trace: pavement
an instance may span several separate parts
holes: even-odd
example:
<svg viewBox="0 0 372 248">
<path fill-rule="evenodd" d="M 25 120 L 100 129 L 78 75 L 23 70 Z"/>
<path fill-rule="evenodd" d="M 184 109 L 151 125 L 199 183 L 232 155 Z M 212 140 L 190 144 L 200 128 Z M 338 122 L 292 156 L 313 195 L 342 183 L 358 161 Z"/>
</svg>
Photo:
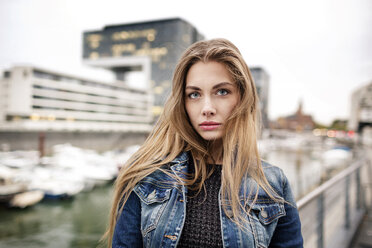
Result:
<svg viewBox="0 0 372 248">
<path fill-rule="evenodd" d="M 372 209 L 368 209 L 367 213 L 364 217 L 362 221 L 362 223 L 358 229 L 351 246 L 353 248 L 372 248 Z"/>
<path fill-rule="evenodd" d="M 366 212 L 366 213 L 354 237 L 350 247 L 353 248 L 372 248 L 372 202 L 366 204 L 367 207 Z M 372 164 L 368 164 L 370 165 L 369 170 L 367 170 L 369 175 L 369 182 L 366 182 L 365 187 L 369 189 L 365 193 L 372 194 Z M 367 154 L 368 155 L 371 162 L 372 163 L 372 146 L 369 146 L 366 150 Z M 366 199 L 371 199 L 372 197 L 371 195 Z"/>
</svg>

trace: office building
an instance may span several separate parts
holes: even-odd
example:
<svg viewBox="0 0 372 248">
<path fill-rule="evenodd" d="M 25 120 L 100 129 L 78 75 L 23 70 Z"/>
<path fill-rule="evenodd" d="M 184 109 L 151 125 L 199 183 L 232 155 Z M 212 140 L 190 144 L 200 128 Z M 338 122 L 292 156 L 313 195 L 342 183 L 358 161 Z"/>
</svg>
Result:
<svg viewBox="0 0 372 248">
<path fill-rule="evenodd" d="M 151 112 L 153 97 L 147 90 L 128 87 L 122 80 L 111 83 L 93 80 L 51 71 L 45 69 L 27 66 L 18 66 L 6 70 L 0 84 L 0 133 L 1 131 L 0 143 L 15 143 L 14 138 L 22 133 L 31 136 L 36 136 L 41 133 L 48 133 L 48 136 L 55 136 L 55 140 L 63 143 L 63 138 L 69 136 L 67 133 L 80 133 L 79 140 L 84 133 L 93 138 L 94 133 L 103 136 L 117 135 L 117 133 L 128 133 L 146 135 L 151 129 L 153 116 Z M 72 141 L 76 138 L 71 137 L 64 142 Z"/>
<path fill-rule="evenodd" d="M 204 38 L 193 25 L 179 18 L 168 19 L 107 26 L 100 30 L 83 32 L 83 62 L 88 65 L 106 68 L 114 72 L 118 80 L 124 80 L 134 74 L 146 74 L 144 82 L 149 82 L 149 85 L 136 85 L 145 88 L 150 88 L 154 94 L 154 105 L 152 109 L 153 116 L 158 116 L 161 112 L 166 99 L 170 92 L 172 76 L 175 66 L 185 49 L 195 42 Z"/>
<path fill-rule="evenodd" d="M 370 83 L 364 86 L 357 89 L 352 93 L 351 100 L 351 107 L 350 118 L 348 124 L 348 129 L 356 131 L 361 132 L 364 127 L 372 127 L 372 81 Z"/>
<path fill-rule="evenodd" d="M 260 102 L 259 107 L 261 112 L 261 116 L 262 124 L 263 128 L 268 128 L 269 126 L 268 110 L 269 90 L 269 76 L 268 74 L 263 68 L 259 67 L 251 67 L 250 70 L 254 79 L 255 84 L 256 88 L 259 98 Z"/>
</svg>

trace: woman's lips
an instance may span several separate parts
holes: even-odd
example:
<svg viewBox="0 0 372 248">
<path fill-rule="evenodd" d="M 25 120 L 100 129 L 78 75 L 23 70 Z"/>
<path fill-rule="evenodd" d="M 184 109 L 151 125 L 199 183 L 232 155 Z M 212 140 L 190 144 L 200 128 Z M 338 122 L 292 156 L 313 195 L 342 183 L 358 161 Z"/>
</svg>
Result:
<svg viewBox="0 0 372 248">
<path fill-rule="evenodd" d="M 221 124 L 222 123 L 212 122 L 204 122 L 200 124 L 199 123 L 200 128 L 204 131 L 209 131 L 217 129 Z"/>
</svg>

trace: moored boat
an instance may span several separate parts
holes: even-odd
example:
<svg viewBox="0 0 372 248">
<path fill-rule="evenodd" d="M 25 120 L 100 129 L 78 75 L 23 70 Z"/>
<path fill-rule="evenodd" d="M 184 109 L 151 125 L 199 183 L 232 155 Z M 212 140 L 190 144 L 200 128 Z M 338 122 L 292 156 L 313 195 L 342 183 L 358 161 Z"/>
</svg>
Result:
<svg viewBox="0 0 372 248">
<path fill-rule="evenodd" d="M 31 206 L 36 204 L 41 201 L 44 197 L 44 193 L 41 191 L 36 190 L 34 191 L 29 191 L 16 194 L 9 202 L 9 206 L 14 207 L 23 208 Z"/>
</svg>

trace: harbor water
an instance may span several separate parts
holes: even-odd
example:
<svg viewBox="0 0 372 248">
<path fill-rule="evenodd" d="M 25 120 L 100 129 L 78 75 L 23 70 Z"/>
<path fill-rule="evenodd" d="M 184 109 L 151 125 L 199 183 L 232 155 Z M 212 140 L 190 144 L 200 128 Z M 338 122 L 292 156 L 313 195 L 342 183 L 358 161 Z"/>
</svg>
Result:
<svg viewBox="0 0 372 248">
<path fill-rule="evenodd" d="M 18 209 L 0 208 L 0 248 L 6 248 L 10 247 L 14 248 L 27 247 L 33 248 L 50 247 L 62 248 L 79 247 L 97 247 L 98 242 L 105 230 L 111 198 L 111 183 L 105 186 L 96 188 L 93 191 L 80 193 L 72 199 L 56 200 L 45 200 L 34 206 L 24 209 Z"/>
</svg>

